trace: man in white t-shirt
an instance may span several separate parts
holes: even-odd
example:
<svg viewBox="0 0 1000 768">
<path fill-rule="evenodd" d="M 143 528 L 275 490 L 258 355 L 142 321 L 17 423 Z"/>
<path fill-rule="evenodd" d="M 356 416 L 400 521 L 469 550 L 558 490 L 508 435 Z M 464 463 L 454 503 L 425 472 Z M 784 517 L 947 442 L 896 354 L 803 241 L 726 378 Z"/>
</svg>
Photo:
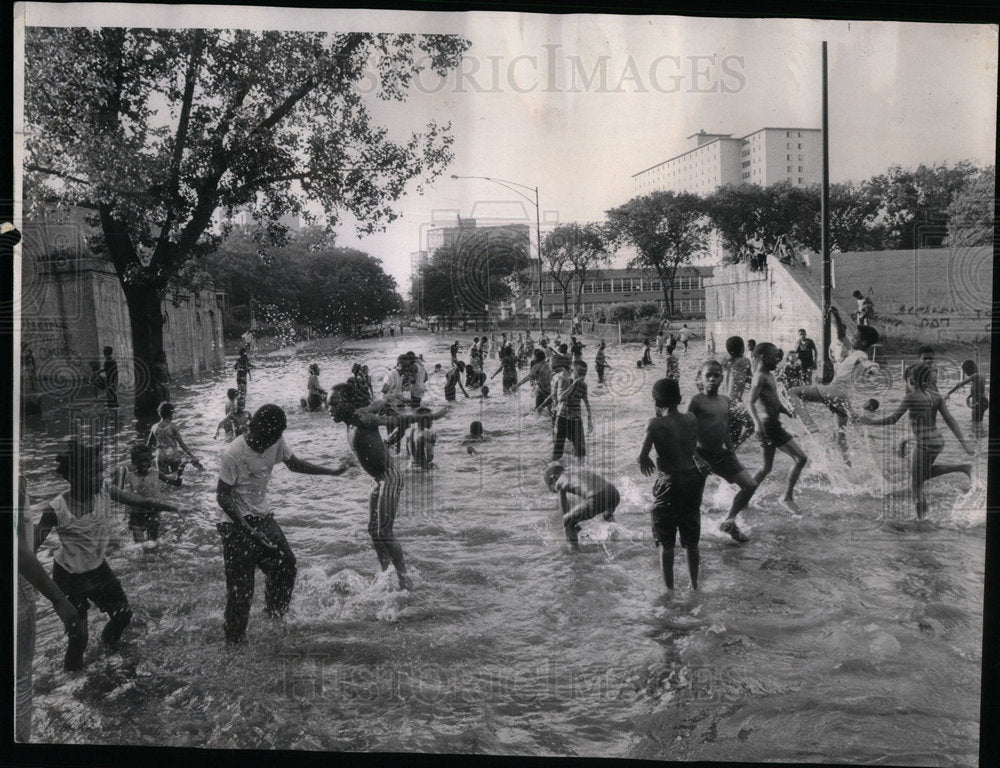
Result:
<svg viewBox="0 0 1000 768">
<path fill-rule="evenodd" d="M 277 405 L 267 404 L 260 407 L 251 418 L 249 432 L 236 438 L 221 455 L 217 499 L 221 509 L 217 526 L 222 538 L 227 594 L 224 624 L 227 645 L 244 642 L 254 590 L 255 569 L 259 568 L 265 575 L 265 597 L 267 614 L 280 617 L 286 612 L 292 595 L 296 573 L 295 557 L 269 507 L 267 489 L 273 468 L 280 460 L 293 472 L 321 475 L 340 475 L 353 463 L 348 459 L 337 470 L 316 465 L 296 457 L 282 438 L 287 423 L 284 411 Z"/>
<path fill-rule="evenodd" d="M 846 464 L 850 466 L 847 450 L 845 428 L 851 413 L 850 405 L 854 390 L 854 381 L 861 372 L 879 366 L 869 360 L 870 348 L 879 341 L 879 333 L 872 326 L 859 326 L 849 341 L 846 336 L 846 328 L 836 308 L 831 306 L 828 311 L 829 317 L 836 323 L 838 341 L 844 348 L 844 357 L 835 365 L 833 379 L 828 383 L 796 387 L 788 391 L 789 396 L 796 396 L 806 402 L 822 402 L 834 413 L 837 422 L 836 439 Z M 802 409 L 797 409 L 797 415 L 805 421 L 811 420 Z M 851 349 L 845 349 L 849 342 Z"/>
</svg>

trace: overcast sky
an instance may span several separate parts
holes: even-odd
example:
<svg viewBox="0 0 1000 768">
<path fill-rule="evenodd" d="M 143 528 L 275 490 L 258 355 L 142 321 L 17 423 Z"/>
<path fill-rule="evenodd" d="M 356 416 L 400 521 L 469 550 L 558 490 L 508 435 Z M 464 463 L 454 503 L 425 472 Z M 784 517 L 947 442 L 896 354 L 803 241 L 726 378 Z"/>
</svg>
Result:
<svg viewBox="0 0 1000 768">
<path fill-rule="evenodd" d="M 359 239 L 348 220 L 338 228 L 338 241 L 380 257 L 405 294 L 408 287 L 409 253 L 424 248 L 426 228 L 455 216 L 534 221 L 534 205 L 487 181 L 453 180 L 448 175 L 491 176 L 539 188 L 544 230 L 547 222 L 601 220 L 605 210 L 632 197 L 632 174 L 688 149 L 685 137 L 700 130 L 741 136 L 763 127 L 821 127 L 821 40 L 829 43 L 831 181 L 862 180 L 898 163 L 904 167 L 969 159 L 984 165 L 995 163 L 997 30 L 995 26 L 838 21 L 713 19 L 660 16 L 556 15 L 487 12 L 437 13 L 198 7 L 67 5 L 27 4 L 26 24 L 48 25 L 243 26 L 256 28 L 361 31 L 451 32 L 472 41 L 459 76 L 425 78 L 404 106 L 379 104 L 372 109 L 401 138 L 430 119 L 450 120 L 455 138 L 453 166 L 420 195 L 411 194 L 398 203 L 402 218 L 377 235 Z"/>
</svg>

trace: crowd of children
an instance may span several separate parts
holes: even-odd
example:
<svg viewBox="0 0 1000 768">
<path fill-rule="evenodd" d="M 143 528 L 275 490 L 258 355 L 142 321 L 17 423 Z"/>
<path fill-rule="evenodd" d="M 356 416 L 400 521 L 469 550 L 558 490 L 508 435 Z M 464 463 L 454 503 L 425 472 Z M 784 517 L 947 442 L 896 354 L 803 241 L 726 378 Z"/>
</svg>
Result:
<svg viewBox="0 0 1000 768">
<path fill-rule="evenodd" d="M 685 413 L 674 339 L 661 333 L 655 345 L 665 369 L 652 388 L 654 417 L 649 420 L 637 463 L 642 475 L 657 475 L 652 489 L 651 520 L 665 587 L 674 588 L 674 552 L 677 540 L 686 553 L 691 588 L 698 585 L 701 502 L 707 476 L 712 473 L 739 488 L 719 528 L 739 543 L 750 541 L 736 521 L 771 472 L 778 450 L 792 459 L 780 503 L 793 514 L 801 514 L 793 493 L 809 458 L 780 420 L 798 416 L 809 429 L 815 426 L 803 404 L 823 403 L 836 419 L 836 444 L 849 464 L 845 430 L 851 421 L 872 425 L 892 424 L 907 414 L 912 430 L 911 484 L 918 519 L 927 517 L 926 480 L 953 472 L 971 476 L 972 464 L 937 463 L 944 443 L 935 421 L 939 414 L 969 455 L 973 452 L 946 405 L 948 396 L 968 385 L 974 424 L 980 424 L 988 406 L 986 380 L 972 360 L 961 365 L 965 377 L 944 395 L 938 393 L 932 348 L 921 349 L 921 362 L 906 369 L 906 393 L 893 413 L 876 418 L 877 402 L 870 402 L 859 416 L 854 410 L 854 383 L 871 364 L 869 353 L 879 336 L 872 326 L 860 323 L 851 337 L 834 308 L 829 315 L 845 348 L 829 383 L 811 383 L 816 348 L 802 330 L 791 363 L 775 344 L 729 337 L 724 360 L 710 356 L 698 367 Z M 438 438 L 432 423 L 446 414 L 450 405 L 435 411 L 421 405 L 429 383 L 442 377 L 445 402 L 455 401 L 457 391 L 488 398 L 485 359 L 496 360 L 505 395 L 528 383 L 534 391 L 534 408 L 550 422 L 553 448 L 542 479 L 558 495 L 562 526 L 568 546 L 578 550 L 581 522 L 599 516 L 611 521 L 622 497 L 615 485 L 587 465 L 587 436 L 594 428 L 582 342 L 575 337 L 534 340 L 529 333 L 475 337 L 465 362 L 457 339 L 451 346 L 451 365 L 428 374 L 422 356 L 406 351 L 383 379 L 378 400 L 366 365 L 353 365 L 351 378 L 326 390 L 320 385 L 318 364 L 309 365 L 304 410 L 325 410 L 347 429 L 348 444 L 358 464 L 371 478 L 368 531 L 382 571 L 393 565 L 401 589 L 411 587 L 403 551 L 393 529 L 404 478 L 397 454 L 404 448 L 414 469 L 431 470 Z M 177 503 L 163 499 L 162 483 L 180 485 L 186 462 L 202 468 L 174 421 L 175 406 L 167 400 L 158 406 L 160 419 L 105 481 L 102 448 L 73 441 L 57 458 L 56 471 L 70 486 L 46 505 L 34 530 L 33 546 L 23 545 L 22 571 L 54 604 L 67 629 L 66 670 L 81 670 L 88 637 L 87 612 L 91 602 L 110 617 L 100 636 L 105 647 L 114 650 L 133 615 L 125 591 L 104 557 L 113 535 L 112 501 L 127 508 L 131 536 L 146 551 L 157 547 L 161 511 L 180 512 Z M 272 468 L 280 461 L 295 473 L 341 475 L 352 462 L 331 469 L 297 458 L 284 440 L 286 413 L 274 404 L 263 405 L 250 416 L 245 406 L 251 367 L 244 348 L 237 364 L 237 387 L 230 390 L 216 437 L 224 430 L 228 444 L 221 457 L 217 496 L 226 585 L 225 640 L 232 645 L 244 642 L 257 567 L 264 573 L 267 611 L 280 617 L 287 609 L 295 582 L 296 559 L 271 511 L 266 494 Z M 50 579 L 35 567 L 34 551 L 53 530 L 60 537 Z M 761 468 L 751 474 L 735 453 L 752 434 L 761 442 Z M 490 440 L 481 423 L 475 420 L 461 444 L 471 454 Z M 609 366 L 602 340 L 594 359 L 599 387 Z M 648 339 L 639 366 L 654 365 Z M 565 455 L 568 441 L 576 461 Z"/>
</svg>

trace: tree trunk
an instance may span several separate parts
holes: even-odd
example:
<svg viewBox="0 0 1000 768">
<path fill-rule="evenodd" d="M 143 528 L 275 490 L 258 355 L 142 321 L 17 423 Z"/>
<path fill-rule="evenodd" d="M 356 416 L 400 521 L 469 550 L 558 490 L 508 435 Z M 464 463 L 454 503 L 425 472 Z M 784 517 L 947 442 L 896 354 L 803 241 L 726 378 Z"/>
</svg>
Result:
<svg viewBox="0 0 1000 768">
<path fill-rule="evenodd" d="M 133 364 L 135 387 L 135 416 L 141 420 L 156 418 L 156 394 L 153 387 L 152 369 L 157 356 L 163 349 L 163 317 L 160 309 L 161 297 L 155 289 L 143 286 L 122 285 L 129 310 L 133 351 Z"/>
<path fill-rule="evenodd" d="M 569 312 L 568 305 L 569 301 L 568 292 L 568 286 L 563 287 L 563 301 L 564 307 L 563 312 L 564 318 Z"/>
</svg>

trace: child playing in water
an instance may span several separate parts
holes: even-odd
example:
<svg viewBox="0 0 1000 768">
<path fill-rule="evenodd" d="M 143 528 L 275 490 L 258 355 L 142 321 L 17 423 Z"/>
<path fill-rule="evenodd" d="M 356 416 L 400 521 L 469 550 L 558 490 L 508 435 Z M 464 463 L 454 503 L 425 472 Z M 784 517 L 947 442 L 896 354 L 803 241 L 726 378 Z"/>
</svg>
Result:
<svg viewBox="0 0 1000 768">
<path fill-rule="evenodd" d="M 601 514 L 605 520 L 611 521 L 615 510 L 620 502 L 620 495 L 615 486 L 596 473 L 582 468 L 567 470 L 558 462 L 553 461 L 545 470 L 545 481 L 551 491 L 559 493 L 565 535 L 570 547 L 575 551 L 579 551 L 578 534 L 581 522 Z M 582 499 L 571 507 L 569 501 L 569 493 Z"/>
<path fill-rule="evenodd" d="M 648 339 L 644 339 L 643 346 L 643 352 L 641 362 L 644 367 L 647 366 L 652 365 L 650 350 L 650 340 Z"/>
<path fill-rule="evenodd" d="M 595 358 L 595 369 L 597 373 L 598 383 L 603 385 L 604 381 L 604 371 L 611 366 L 607 365 L 605 352 L 606 342 L 602 339 L 599 343 L 598 349 Z M 660 352 L 662 355 L 662 346 Z"/>
<path fill-rule="evenodd" d="M 772 469 L 776 448 L 794 458 L 794 464 L 788 476 L 786 491 L 780 502 L 784 507 L 795 514 L 801 514 L 793 499 L 795 485 L 807 461 L 807 457 L 791 435 L 784 430 L 780 422 L 780 414 L 794 416 L 780 402 L 776 383 L 773 374 L 781 359 L 783 353 L 771 342 L 764 342 L 757 345 L 753 356 L 758 363 L 750 394 L 750 412 L 763 448 L 763 465 L 753 478 L 758 487 Z M 765 416 L 761 419 L 757 409 L 758 402 L 763 408 Z"/>
<path fill-rule="evenodd" d="M 147 444 L 137 443 L 130 450 L 130 461 L 121 463 L 116 467 L 111 484 L 108 488 L 109 497 L 120 504 L 124 504 L 134 508 L 129 512 L 128 525 L 135 542 L 142 546 L 144 550 L 151 551 L 157 547 L 160 519 L 159 511 L 178 511 L 178 507 L 171 503 L 159 500 L 159 476 L 151 471 L 154 461 L 152 451 Z"/>
<path fill-rule="evenodd" d="M 361 466 L 374 480 L 369 499 L 369 519 L 368 530 L 382 571 L 386 571 L 391 563 L 395 567 L 400 587 L 408 590 L 412 585 L 407 573 L 402 548 L 394 536 L 393 527 L 402 486 L 402 474 L 379 432 L 380 426 L 396 429 L 407 426 L 417 417 L 411 415 L 379 413 L 382 401 L 366 402 L 350 384 L 337 384 L 330 395 L 330 411 L 334 420 L 347 426 L 349 443 Z M 432 421 L 446 414 L 446 408 L 425 416 Z"/>
<path fill-rule="evenodd" d="M 845 463 L 850 467 L 850 461 L 848 455 L 845 429 L 851 412 L 850 404 L 853 394 L 857 366 L 867 369 L 878 365 L 869 361 L 869 351 L 879 338 L 878 332 L 872 326 L 859 326 L 850 340 L 852 348 L 835 367 L 831 383 L 796 387 L 790 390 L 788 394 L 807 402 L 823 403 L 836 415 L 836 439 Z M 829 316 L 836 323 L 838 339 L 842 342 L 846 342 L 846 326 L 842 321 L 836 308 L 829 307 Z"/>
<path fill-rule="evenodd" d="M 235 409 L 219 422 L 214 438 L 217 439 L 220 431 L 225 430 L 227 443 L 241 435 L 246 433 L 249 429 L 250 418 L 245 409 L 245 402 L 243 398 L 239 397 L 236 403 Z"/>
<path fill-rule="evenodd" d="M 750 540 L 736 525 L 736 516 L 746 507 L 757 488 L 757 484 L 736 458 L 730 438 L 728 422 L 729 399 L 718 394 L 723 376 L 721 363 L 710 359 L 703 364 L 702 371 L 706 392 L 694 395 L 687 410 L 697 418 L 698 441 L 696 453 L 708 466 L 711 471 L 727 482 L 736 484 L 741 488 L 733 500 L 728 516 L 720 525 L 720 530 L 727 533 L 740 544 Z"/>
<path fill-rule="evenodd" d="M 461 445 L 466 447 L 468 454 L 478 453 L 473 446 L 474 444 L 484 442 L 487 438 L 484 432 L 482 423 L 477 420 L 470 423 L 469 433 L 462 440 Z"/>
<path fill-rule="evenodd" d="M 552 399 L 555 405 L 554 435 L 552 461 L 559 461 L 563 456 L 565 441 L 569 437 L 578 461 L 583 461 L 586 455 L 586 447 L 581 408 L 581 401 L 587 408 L 587 432 L 593 432 L 593 422 L 586 381 L 587 363 L 580 359 L 572 364 L 572 377 L 568 379 L 562 377 L 555 383 L 552 394 Z"/>
<path fill-rule="evenodd" d="M 977 425 L 982 423 L 984 415 L 988 409 L 989 403 L 986 394 L 986 376 L 979 372 L 975 361 L 970 359 L 963 362 L 960 367 L 966 377 L 947 392 L 945 398 L 966 385 L 971 384 L 971 392 L 967 401 L 972 410 L 972 421 Z"/>
<path fill-rule="evenodd" d="M 528 374 L 515 385 L 515 391 L 522 385 L 528 381 L 532 381 L 535 391 L 535 408 L 538 409 L 549 397 L 551 393 L 551 384 L 552 372 L 546 359 L 545 354 L 541 349 L 536 349 L 533 354 L 533 361 Z"/>
<path fill-rule="evenodd" d="M 673 354 L 675 346 L 671 344 L 666 347 L 666 371 L 665 378 L 679 381 L 680 375 L 678 358 Z"/>
<path fill-rule="evenodd" d="M 49 600 L 63 624 L 64 632 L 71 636 L 77 633 L 78 618 L 76 609 L 61 590 L 49 576 L 35 554 L 33 525 L 31 521 L 30 502 L 24 477 L 20 476 L 18 480 L 16 522 L 18 586 L 17 603 L 17 624 L 15 670 L 16 679 L 14 709 L 15 714 L 14 737 L 20 743 L 30 742 L 33 701 L 33 689 L 32 680 L 36 627 L 36 608 L 35 589 Z"/>
<path fill-rule="evenodd" d="M 197 468 L 201 469 L 202 465 L 187 446 L 172 419 L 175 409 L 171 403 L 167 402 L 160 404 L 157 410 L 161 420 L 151 428 L 146 444 L 157 448 L 157 464 L 159 472 L 165 474 L 179 473 L 182 468 L 183 454 L 187 454 L 192 462 Z"/>
<path fill-rule="evenodd" d="M 115 533 L 116 523 L 103 482 L 102 445 L 86 446 L 73 439 L 65 451 L 57 455 L 57 473 L 70 484 L 69 490 L 53 498 L 46 506 L 35 532 L 35 551 L 53 529 L 59 535 L 60 545 L 53 559 L 52 578 L 77 611 L 76 631 L 70 634 L 63 665 L 67 671 L 83 670 L 83 657 L 88 641 L 87 612 L 91 601 L 110 618 L 100 635 L 105 648 L 117 652 L 121 636 L 133 617 L 129 603 L 120 583 L 105 559 L 107 548 Z"/>
<path fill-rule="evenodd" d="M 309 366 L 309 375 L 307 383 L 307 397 L 303 400 L 302 405 L 309 410 L 314 411 L 321 409 L 326 402 L 327 396 L 327 391 L 319 385 L 319 374 L 320 370 L 318 364 L 314 363 Z"/>
<path fill-rule="evenodd" d="M 468 394 L 461 382 L 461 375 L 465 368 L 465 363 L 459 360 L 452 358 L 452 366 L 445 376 L 444 394 L 446 401 L 450 402 L 456 400 L 456 386 L 462 391 L 464 396 L 468 398 Z"/>
<path fill-rule="evenodd" d="M 225 406 L 224 415 L 227 416 L 235 409 L 238 392 L 236 388 L 229 388 L 227 391 L 227 401 Z"/>
<path fill-rule="evenodd" d="M 678 381 L 665 378 L 654 383 L 653 396 L 657 416 L 648 423 L 638 460 L 643 475 L 650 476 L 658 469 L 659 474 L 653 488 L 654 501 L 651 511 L 654 540 L 661 547 L 660 554 L 661 569 L 666 588 L 674 589 L 673 570 L 675 540 L 679 532 L 681 544 L 687 552 L 688 567 L 692 589 L 697 589 L 699 562 L 700 512 L 705 476 L 695 465 L 694 456 L 698 437 L 696 417 L 689 413 L 679 413 L 678 408 L 681 398 Z M 650 450 L 655 447 L 657 456 L 655 467 L 650 457 Z"/>
<path fill-rule="evenodd" d="M 293 472 L 314 475 L 341 475 L 352 465 L 348 459 L 335 469 L 314 464 L 296 456 L 283 438 L 287 420 L 284 410 L 275 404 L 264 404 L 253 414 L 248 433 L 235 439 L 221 455 L 216 497 L 219 508 L 216 527 L 221 537 L 226 585 L 226 604 L 224 614 L 224 632 L 227 645 L 245 643 L 247 626 L 254 593 L 255 572 L 258 567 L 265 575 L 265 602 L 267 614 L 277 619 L 286 613 L 292 596 L 297 570 L 295 556 L 274 516 L 267 492 L 274 466 L 280 462 Z"/>
<path fill-rule="evenodd" d="M 249 360 L 247 349 L 244 347 L 240 349 L 238 359 L 235 365 L 237 384 L 237 388 L 244 397 L 246 396 L 248 380 L 252 378 L 250 371 L 252 367 Z"/>
<path fill-rule="evenodd" d="M 744 343 L 740 336 L 732 336 L 727 339 L 725 344 L 729 357 L 724 366 L 725 376 L 723 388 L 728 394 L 730 406 L 729 419 L 730 440 L 735 449 L 754 433 L 755 424 L 743 402 L 745 389 L 752 376 L 750 362 L 744 355 Z"/>
<path fill-rule="evenodd" d="M 860 422 L 871 425 L 883 425 L 896 423 L 905 413 L 909 415 L 915 446 L 911 466 L 911 489 L 914 496 L 917 519 L 923 521 L 927 510 L 927 502 L 923 492 L 923 485 L 929 479 L 946 474 L 960 472 L 966 474 L 971 481 L 972 465 L 968 463 L 960 464 L 934 464 L 944 446 L 944 439 L 936 425 L 936 417 L 939 412 L 968 455 L 974 455 L 974 449 L 968 444 L 940 394 L 936 390 L 936 374 L 933 368 L 925 364 L 919 364 L 907 369 L 907 380 L 909 389 L 894 412 L 886 416 L 878 418 L 866 414 L 860 417 Z"/>
<path fill-rule="evenodd" d="M 517 387 L 517 372 L 516 359 L 512 348 L 508 346 L 501 350 L 500 366 L 498 368 L 490 378 L 491 380 L 502 371 L 503 375 L 502 381 L 504 394 L 511 393 L 515 391 Z"/>
<path fill-rule="evenodd" d="M 417 421 L 408 427 L 404 439 L 407 449 L 407 454 L 416 468 L 428 469 L 433 465 L 434 451 L 434 446 L 437 440 L 437 435 L 431 427 L 432 419 L 429 415 L 433 412 L 429 408 L 421 407 L 416 409 Z"/>
</svg>

